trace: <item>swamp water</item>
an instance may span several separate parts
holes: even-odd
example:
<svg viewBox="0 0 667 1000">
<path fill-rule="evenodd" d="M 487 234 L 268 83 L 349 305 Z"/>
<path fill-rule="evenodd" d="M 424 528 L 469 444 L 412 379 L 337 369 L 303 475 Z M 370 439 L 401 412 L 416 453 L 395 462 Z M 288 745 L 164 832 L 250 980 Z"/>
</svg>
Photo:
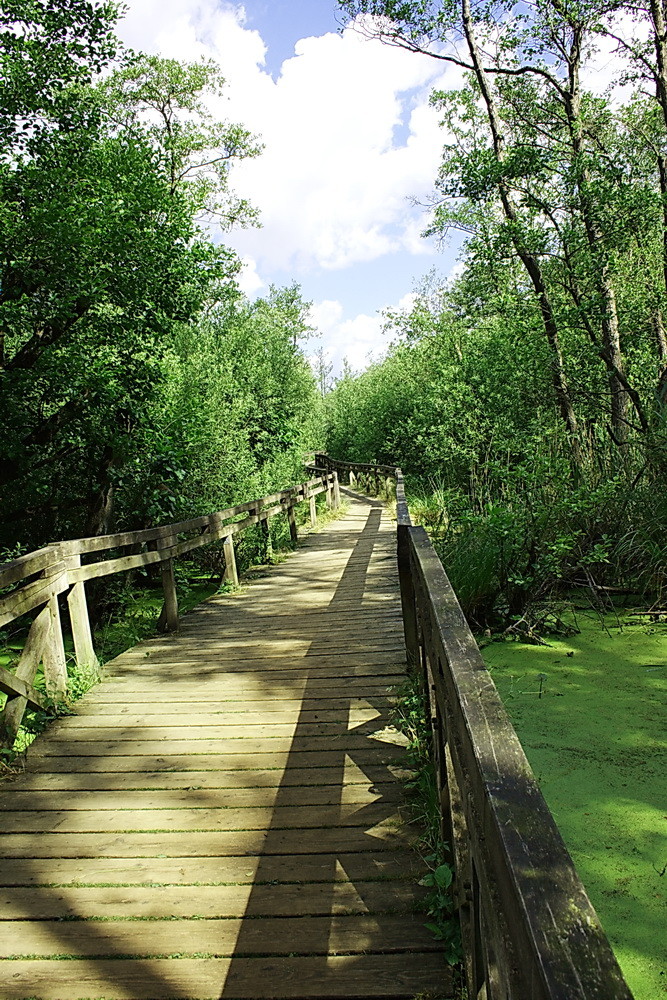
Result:
<svg viewBox="0 0 667 1000">
<path fill-rule="evenodd" d="M 491 642 L 482 652 L 548 803 L 612 945 L 636 1000 L 657 1000 L 667 994 L 667 826 L 665 697 L 667 693 L 667 625 L 627 612 L 604 617 L 577 614 L 576 623 L 581 633 L 567 638 L 548 637 L 548 646 L 527 645 L 516 641 Z"/>
</svg>

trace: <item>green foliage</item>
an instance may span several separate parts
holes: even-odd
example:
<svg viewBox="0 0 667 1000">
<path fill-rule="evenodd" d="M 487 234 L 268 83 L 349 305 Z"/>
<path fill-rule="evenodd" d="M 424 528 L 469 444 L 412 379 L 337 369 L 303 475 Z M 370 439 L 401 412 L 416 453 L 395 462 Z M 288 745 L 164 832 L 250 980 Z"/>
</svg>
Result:
<svg viewBox="0 0 667 1000">
<path fill-rule="evenodd" d="M 2 117 L 0 175 L 0 382 L 4 400 L 0 423 L 1 545 L 9 550 L 34 548 L 47 541 L 125 528 L 139 528 L 220 508 L 281 487 L 300 477 L 301 451 L 313 445 L 318 405 L 313 380 L 299 343 L 310 332 L 299 287 L 275 288 L 254 304 L 244 300 L 235 283 L 240 261 L 202 225 L 214 221 L 224 229 L 254 223 L 257 212 L 229 189 L 228 173 L 237 159 L 259 154 L 260 146 L 243 126 L 212 119 L 204 98 L 225 85 L 219 69 L 210 62 L 183 63 L 158 57 L 123 53 L 112 31 L 119 10 L 111 3 L 17 1 L 0 6 L 0 56 L 7 113 Z M 93 595 L 104 613 L 102 590 Z"/>
<path fill-rule="evenodd" d="M 432 736 L 423 696 L 417 677 L 409 677 L 397 693 L 397 702 L 392 714 L 392 723 L 408 738 L 407 765 L 413 775 L 406 783 L 412 818 L 421 828 L 419 848 L 428 871 L 419 881 L 419 885 L 426 887 L 430 890 L 425 899 L 424 905 L 429 918 L 425 925 L 437 940 L 443 942 L 446 961 L 453 966 L 462 961 L 460 928 L 452 888 L 455 873 L 451 865 L 451 853 L 449 845 L 442 840 L 440 803 L 432 757 Z"/>
</svg>

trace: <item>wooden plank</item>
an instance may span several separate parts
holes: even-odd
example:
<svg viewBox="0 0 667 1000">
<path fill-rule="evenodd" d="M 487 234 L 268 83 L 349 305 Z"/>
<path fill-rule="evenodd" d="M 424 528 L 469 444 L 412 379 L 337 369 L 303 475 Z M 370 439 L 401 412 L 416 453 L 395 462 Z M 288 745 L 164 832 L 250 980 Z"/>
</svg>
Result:
<svg viewBox="0 0 667 1000">
<path fill-rule="evenodd" d="M 107 1000 L 198 1000 L 223 997 L 227 1000 L 291 1000 L 323 998 L 402 998 L 410 1000 L 418 993 L 428 991 L 440 997 L 451 996 L 451 976 L 437 953 L 414 953 L 408 967 L 404 955 L 369 955 L 316 957 L 222 958 L 136 961 L 126 960 L 73 960 L 62 962 L 43 960 L 8 961 L 4 964 L 4 1000 L 22 1000 L 37 996 L 42 1000 L 84 1000 L 102 996 Z"/>
<path fill-rule="evenodd" d="M 372 702 L 365 698 L 287 698 L 277 701 L 270 696 L 261 701 L 247 701 L 240 692 L 237 700 L 213 701 L 207 696 L 189 700 L 190 707 L 201 704 L 203 710 L 197 715 L 200 727 L 210 723 L 243 724 L 244 717 L 247 721 L 264 719 L 268 722 L 284 722 L 297 718 L 312 722 L 316 717 L 323 721 L 346 719 L 362 721 L 376 714 L 388 714 L 395 700 L 383 695 L 374 695 L 369 692 Z M 174 706 L 169 699 L 147 702 L 136 697 L 124 695 L 116 701 L 106 697 L 105 690 L 98 698 L 79 701 L 75 706 L 76 715 L 63 719 L 66 728 L 80 726 L 117 726 L 126 724 L 139 725 L 149 724 L 151 717 L 159 716 L 163 725 L 176 726 L 181 716 L 173 714 Z M 181 704 L 183 695 L 172 698 L 174 704 Z"/>
<path fill-rule="evenodd" d="M 0 665 L 0 691 L 12 697 L 19 695 L 26 700 L 27 705 L 37 710 L 44 710 L 47 703 L 43 696 L 38 692 L 29 684 L 5 668 Z"/>
<path fill-rule="evenodd" d="M 393 703 L 397 684 L 405 677 L 401 674 L 381 674 L 360 678 L 350 678 L 345 682 L 337 683 L 335 678 L 322 678 L 306 689 L 306 678 L 291 679 L 283 686 L 273 677 L 269 684 L 252 675 L 238 678 L 199 680 L 197 684 L 164 683 L 157 687 L 148 679 L 125 677 L 107 678 L 103 686 L 95 688 L 76 704 L 77 717 L 96 711 L 118 711 L 120 706 L 135 706 L 138 711 L 148 713 L 152 707 L 157 714 L 169 709 L 170 703 L 181 703 L 184 697 L 189 698 L 191 704 L 217 705 L 226 711 L 236 710 L 235 706 L 247 704 L 251 707 L 265 704 L 270 711 L 272 706 L 278 711 L 295 704 L 312 707 L 322 703 L 337 705 L 340 701 L 352 705 L 366 701 L 372 704 Z"/>
<path fill-rule="evenodd" d="M 374 708 L 346 711 L 344 707 L 334 710 L 325 707 L 300 711 L 298 703 L 290 710 L 263 711 L 261 707 L 253 712 L 244 712 L 239 705 L 239 710 L 235 712 L 200 713 L 184 715 L 168 714 L 168 707 L 163 704 L 164 714 L 154 713 L 98 716 L 88 713 L 65 718 L 59 724 L 58 731 L 85 733 L 109 729 L 157 727 L 163 729 L 193 728 L 193 722 L 198 729 L 224 727 L 233 730 L 239 727 L 251 727 L 266 728 L 286 726 L 292 732 L 298 722 L 300 733 L 303 725 L 332 724 L 348 724 L 352 726 L 372 722 L 386 721 L 390 714 L 388 710 L 381 712 Z M 2 689 L 2 674 L 0 674 L 0 689 Z M 211 707 L 205 702 L 204 707 Z"/>
<path fill-rule="evenodd" d="M 248 830 L 283 829 L 297 828 L 302 829 L 341 826 L 370 828 L 392 816 L 398 821 L 396 803 L 373 802 L 368 804 L 258 807 L 209 807 L 170 809 L 107 810 L 102 812 L 85 810 L 6 811 L 1 814 L 1 833 L 28 832 L 105 832 L 171 830 L 177 831 Z"/>
<path fill-rule="evenodd" d="M 41 660 L 44 646 L 50 627 L 50 610 L 47 604 L 37 616 L 31 626 L 17 667 L 14 674 L 14 678 L 32 686 L 35 677 Z M 8 698 L 0 717 L 0 742 L 9 748 L 13 747 L 28 701 L 25 697 Z"/>
<path fill-rule="evenodd" d="M 40 605 L 47 603 L 51 595 L 63 593 L 68 587 L 67 575 L 63 572 L 64 568 L 64 563 L 56 563 L 48 568 L 54 575 L 44 580 L 40 579 L 0 599 L 0 627 L 33 610 Z"/>
<path fill-rule="evenodd" d="M 372 719 L 361 719 L 357 722 L 347 721 L 301 721 L 296 718 L 289 722 L 270 722 L 257 724 L 248 720 L 245 725 L 228 722 L 222 725 L 208 724 L 199 727 L 197 715 L 184 714 L 178 726 L 163 726 L 159 716 L 153 716 L 150 721 L 134 726 L 130 723 L 126 726 L 108 727 L 54 725 L 40 745 L 45 746 L 53 740 L 69 740 L 74 744 L 80 742 L 115 741 L 129 741 L 164 740 L 169 742 L 187 739 L 194 744 L 202 741 L 243 739 L 254 740 L 278 740 L 294 737 L 300 741 L 305 738 L 344 738 L 347 733 L 372 735 L 386 727 L 388 723 L 377 713 L 371 713 Z"/>
<path fill-rule="evenodd" d="M 38 838 L 33 834 L 4 834 L 0 839 L 0 858 L 71 858 L 202 857 L 224 857 L 228 855 L 297 855 L 391 851 L 409 846 L 416 841 L 419 832 L 404 825 L 399 831 L 394 825 L 378 824 L 369 833 L 359 827 L 344 827 L 297 830 L 275 830 L 268 841 L 265 831 L 198 831 L 167 833 L 93 833 L 80 834 L 41 833 Z"/>
<path fill-rule="evenodd" d="M 355 884 L 348 882 L 265 885 L 131 886 L 81 887 L 71 886 L 46 890 L 29 887 L 0 888 L 0 922 L 27 919 L 58 919 L 123 918 L 131 914 L 134 919 L 181 917 L 208 919 L 273 916 L 317 916 L 398 912 L 412 912 L 425 892 L 415 883 L 388 880 Z"/>
<path fill-rule="evenodd" d="M 261 659 L 266 659 L 274 655 L 311 657 L 324 658 L 323 647 L 313 648 L 313 636 L 304 635 L 297 638 L 260 635 L 226 639 L 220 636 L 219 629 L 208 637 L 202 629 L 197 635 L 196 661 L 202 657 L 222 654 L 234 659 L 251 659 L 261 650 Z M 403 650 L 398 633 L 387 635 L 383 632 L 373 635 L 357 637 L 344 634 L 327 638 L 326 653 L 328 657 L 350 653 L 362 656 L 368 653 L 380 652 L 401 654 Z M 121 656 L 125 662 L 141 662 L 148 655 L 163 662 L 183 662 L 183 654 L 187 652 L 189 661 L 192 641 L 188 635 L 181 638 L 175 636 L 172 641 L 154 641 L 136 647 Z"/>
<path fill-rule="evenodd" d="M 1 886 L 94 885 L 152 885 L 241 884 L 290 882 L 297 883 L 343 881 L 363 882 L 370 881 L 420 879 L 424 865 L 413 851 L 395 850 L 369 853 L 313 854 L 257 856 L 146 858 L 32 858 L 28 860 L 16 859 L 2 867 L 0 882 Z"/>
<path fill-rule="evenodd" d="M 398 803 L 404 800 L 401 789 L 397 782 L 345 785 L 340 784 L 293 786 L 285 788 L 278 784 L 264 785 L 258 783 L 248 788 L 198 789 L 191 785 L 186 789 L 172 790 L 134 791 L 130 789 L 119 791 L 80 791 L 68 797 L 65 804 L 60 792 L 25 792 L 11 788 L 5 790 L 0 785 L 0 811 L 43 812 L 48 810 L 67 811 L 91 810 L 98 811 L 201 809 L 207 807 L 223 807 L 256 808 L 273 806 L 279 794 L 281 807 L 300 806 L 364 804 L 377 801 Z"/>
<path fill-rule="evenodd" d="M 166 744 L 163 739 L 77 740 L 59 740 L 47 732 L 40 740 L 38 748 L 33 752 L 33 756 L 51 757 L 82 757 L 107 758 L 113 756 L 129 757 L 132 766 L 131 757 L 155 756 L 171 757 L 188 754 L 192 764 L 199 767 L 198 757 L 212 755 L 235 755 L 254 756 L 257 767 L 262 758 L 274 757 L 278 754 L 316 752 L 328 753 L 332 737 L 328 735 L 298 737 L 298 747 L 294 748 L 291 737 L 267 737 L 257 739 L 231 738 L 187 740 L 172 740 Z M 371 737 L 348 732 L 334 737 L 335 753 L 354 752 L 374 748 L 380 753 L 406 745 L 391 735 Z M 109 761 L 109 770 L 113 769 Z"/>
<path fill-rule="evenodd" d="M 58 552 L 51 545 L 21 556 L 14 560 L 0 565 L 0 588 L 6 588 L 34 574 L 51 568 L 53 564 L 59 562 Z M 48 575 L 54 575 L 53 570 Z"/>
<path fill-rule="evenodd" d="M 55 773 L 72 772 L 140 772 L 218 770 L 236 769 L 253 771 L 269 767 L 298 769 L 339 765 L 346 753 L 360 766 L 402 761 L 405 755 L 403 747 L 377 741 L 360 749 L 342 747 L 335 749 L 297 750 L 272 748 L 249 751 L 247 747 L 237 743 L 235 748 L 226 753 L 191 753 L 191 745 L 184 751 L 175 750 L 160 743 L 160 751 L 147 755 L 138 750 L 134 753 L 109 754 L 100 744 L 89 754 L 81 754 L 81 743 L 77 747 L 77 752 L 69 755 L 62 751 L 68 744 L 54 745 L 52 753 L 45 753 L 45 742 L 41 739 L 37 747 L 31 748 L 29 761 L 31 767 L 38 766 Z"/>
<path fill-rule="evenodd" d="M 149 935 L 137 933 L 137 923 L 125 920 L 92 924 L 84 921 L 53 922 L 40 920 L 20 921 L 4 925 L 0 946 L 0 958 L 29 956 L 46 958 L 64 954 L 75 956 L 169 956 L 175 953 L 184 958 L 196 954 L 249 956 L 269 952 L 273 955 L 292 955 L 298 940 L 298 950 L 305 954 L 322 954 L 322 942 L 327 940 L 329 953 L 359 954 L 375 951 L 383 954 L 394 953 L 440 951 L 441 947 L 424 928 L 423 917 L 405 914 L 399 915 L 374 914 L 370 915 L 297 918 L 262 918 L 244 922 L 238 919 L 194 921 L 184 920 L 152 920 Z"/>
<path fill-rule="evenodd" d="M 341 779 L 341 766 L 301 767 L 276 767 L 269 769 L 237 768 L 233 770 L 213 769 L 206 771 L 196 770 L 130 771 L 92 771 L 76 770 L 76 760 L 70 764 L 74 771 L 59 773 L 48 769 L 45 759 L 39 771 L 25 773 L 13 781 L 5 781 L 0 787 L 0 801 L 15 795 L 19 796 L 35 791 L 103 791 L 132 790 L 209 788 L 216 789 L 267 787 L 300 787 L 326 785 Z M 386 781 L 389 774 L 411 776 L 413 772 L 402 772 L 394 766 L 390 772 L 385 765 L 365 764 L 362 769 L 348 759 L 344 764 L 343 783 L 345 788 L 354 784 L 372 785 Z"/>
</svg>

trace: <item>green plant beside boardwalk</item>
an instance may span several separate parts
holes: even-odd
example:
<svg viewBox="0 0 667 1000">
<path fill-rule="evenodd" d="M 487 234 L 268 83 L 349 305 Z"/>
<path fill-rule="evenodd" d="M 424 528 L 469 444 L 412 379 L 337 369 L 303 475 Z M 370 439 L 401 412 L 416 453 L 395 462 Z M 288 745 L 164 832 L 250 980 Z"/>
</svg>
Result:
<svg viewBox="0 0 667 1000">
<path fill-rule="evenodd" d="M 646 616 L 593 618 L 578 614 L 576 621 L 581 633 L 565 638 L 548 637 L 547 645 L 536 646 L 514 641 L 491 642 L 482 651 L 545 796 L 636 999 L 656 1000 L 667 991 L 667 951 L 664 931 L 667 912 L 667 846 L 664 789 L 666 743 L 664 725 L 667 685 L 666 624 L 650 623 Z"/>
</svg>

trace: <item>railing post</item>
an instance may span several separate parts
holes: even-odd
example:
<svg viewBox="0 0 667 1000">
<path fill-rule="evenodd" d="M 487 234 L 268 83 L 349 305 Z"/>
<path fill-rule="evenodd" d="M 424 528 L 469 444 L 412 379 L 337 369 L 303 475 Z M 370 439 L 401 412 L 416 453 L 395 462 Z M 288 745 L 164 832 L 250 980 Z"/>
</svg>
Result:
<svg viewBox="0 0 667 1000">
<path fill-rule="evenodd" d="M 356 486 L 357 481 L 355 473 L 351 470 L 349 472 L 349 486 L 352 488 Z"/>
<path fill-rule="evenodd" d="M 263 561 L 268 562 L 272 556 L 272 545 L 268 518 L 261 519 L 261 513 L 263 504 L 261 500 L 256 504 L 256 511 L 261 537 L 261 557 Z"/>
<path fill-rule="evenodd" d="M 169 632 L 178 631 L 179 625 L 178 603 L 173 559 L 169 558 L 160 565 L 164 600 L 163 610 L 158 627 L 160 631 Z"/>
<path fill-rule="evenodd" d="M 50 595 L 48 602 L 49 628 L 45 643 L 42 657 L 46 690 L 48 695 L 56 702 L 64 700 L 67 689 L 67 669 L 59 607 L 57 594 L 55 592 Z"/>
<path fill-rule="evenodd" d="M 418 669 L 420 660 L 416 608 L 415 593 L 410 561 L 410 526 L 399 523 L 397 529 L 397 548 L 398 570 L 401 600 L 407 663 L 409 671 L 413 672 Z"/>
<path fill-rule="evenodd" d="M 326 501 L 328 509 L 333 509 L 333 496 L 332 477 L 332 473 L 326 473 Z"/>
<path fill-rule="evenodd" d="M 72 586 L 67 597 L 72 635 L 74 644 L 77 667 L 82 668 L 87 667 L 97 669 L 99 665 L 94 649 L 86 597 L 84 581 L 79 581 Z M 81 555 L 71 557 L 69 569 L 81 567 Z"/>
<path fill-rule="evenodd" d="M 315 527 L 317 522 L 317 513 L 316 500 L 315 495 L 311 493 L 309 498 L 311 527 Z"/>
<path fill-rule="evenodd" d="M 223 540 L 223 546 L 225 561 L 224 581 L 234 586 L 238 586 L 239 582 L 234 547 L 233 535 L 226 535 Z"/>
<path fill-rule="evenodd" d="M 295 505 L 296 501 L 293 497 L 288 500 L 287 515 L 290 535 L 290 539 L 293 545 L 296 545 L 298 541 L 298 533 L 295 516 Z"/>
<path fill-rule="evenodd" d="M 339 507 L 341 502 L 340 495 L 340 485 L 338 476 L 337 472 L 333 472 L 333 505 L 336 510 Z"/>
</svg>

